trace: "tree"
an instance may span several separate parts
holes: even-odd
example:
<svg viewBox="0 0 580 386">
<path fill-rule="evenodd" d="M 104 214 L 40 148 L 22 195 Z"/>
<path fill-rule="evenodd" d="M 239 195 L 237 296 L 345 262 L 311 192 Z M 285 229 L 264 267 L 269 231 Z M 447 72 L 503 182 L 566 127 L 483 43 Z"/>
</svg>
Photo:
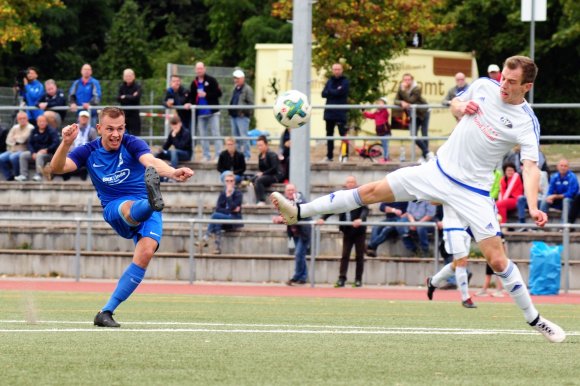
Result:
<svg viewBox="0 0 580 386">
<path fill-rule="evenodd" d="M 442 4 L 444 0 L 393 0 L 387 8 L 384 1 L 374 0 L 338 0 L 316 2 L 313 6 L 313 14 L 312 29 L 316 40 L 313 49 L 313 65 L 317 70 L 330 69 L 333 63 L 341 62 L 351 83 L 349 99 L 353 102 L 373 101 L 384 93 L 381 87 L 388 79 L 391 60 L 405 51 L 408 38 L 412 33 L 420 33 L 424 35 L 449 29 L 449 24 L 435 24 L 433 20 L 434 9 Z M 282 0 L 273 5 L 273 15 L 285 19 L 291 19 L 291 0 Z M 350 118 L 358 119 L 356 114 Z"/>
<path fill-rule="evenodd" d="M 151 76 L 151 69 L 147 58 L 150 53 L 149 34 L 149 27 L 145 22 L 145 14 L 141 12 L 137 4 L 134 0 L 126 0 L 114 18 L 110 31 L 107 35 L 105 41 L 105 51 L 99 58 L 97 63 L 100 70 L 101 77 L 107 79 L 114 79 L 119 78 L 124 68 L 132 68 L 136 73 L 138 77 L 144 78 Z"/>
</svg>

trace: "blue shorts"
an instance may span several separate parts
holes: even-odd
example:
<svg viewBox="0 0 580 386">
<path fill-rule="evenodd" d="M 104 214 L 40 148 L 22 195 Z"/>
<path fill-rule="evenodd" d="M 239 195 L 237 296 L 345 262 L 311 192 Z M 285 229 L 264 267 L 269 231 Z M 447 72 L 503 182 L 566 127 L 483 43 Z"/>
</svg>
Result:
<svg viewBox="0 0 580 386">
<path fill-rule="evenodd" d="M 159 244 L 162 237 L 162 217 L 161 212 L 153 212 L 150 218 L 136 226 L 128 224 L 121 212 L 121 207 L 124 202 L 129 201 L 138 201 L 138 198 L 130 197 L 125 197 L 109 202 L 104 209 L 103 216 L 106 222 L 122 237 L 128 239 L 133 239 L 135 245 L 143 237 L 148 237 L 154 239 Z"/>
</svg>

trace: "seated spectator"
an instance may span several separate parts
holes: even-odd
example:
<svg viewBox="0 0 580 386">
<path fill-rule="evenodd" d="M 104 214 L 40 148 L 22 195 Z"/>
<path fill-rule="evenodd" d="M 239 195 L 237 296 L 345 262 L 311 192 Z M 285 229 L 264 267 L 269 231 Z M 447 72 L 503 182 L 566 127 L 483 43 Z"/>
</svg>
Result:
<svg viewBox="0 0 580 386">
<path fill-rule="evenodd" d="M 562 210 L 562 222 L 566 222 L 567 220 L 566 216 L 571 203 L 578 192 L 579 188 L 577 177 L 573 172 L 569 170 L 569 162 L 565 159 L 561 159 L 557 166 L 558 173 L 556 173 L 551 177 L 548 190 L 547 195 L 542 201 L 540 206 L 540 210 L 547 213 L 550 207 Z"/>
<path fill-rule="evenodd" d="M 367 246 L 366 255 L 376 258 L 378 246 L 391 237 L 396 237 L 399 233 L 400 227 L 388 226 L 373 226 L 370 240 Z M 407 209 L 407 202 L 395 202 L 391 203 L 381 203 L 379 208 L 380 212 L 385 213 L 386 218 L 382 221 L 387 222 L 394 222 L 401 221 Z"/>
<path fill-rule="evenodd" d="M 241 152 L 237 151 L 235 141 L 232 137 L 227 137 L 225 140 L 225 149 L 220 153 L 217 165 L 217 170 L 221 173 L 220 178 L 223 184 L 225 173 L 232 172 L 235 178 L 236 184 L 238 184 L 242 181 L 246 168 L 246 164 L 244 156 Z"/>
<path fill-rule="evenodd" d="M 177 168 L 180 161 L 190 161 L 192 156 L 192 141 L 190 131 L 183 127 L 182 126 L 182 122 L 177 114 L 170 119 L 171 130 L 162 148 L 162 150 L 155 155 L 158 158 L 170 161 L 172 167 Z"/>
<path fill-rule="evenodd" d="M 66 99 L 63 91 L 57 88 L 56 82 L 52 79 L 48 79 L 45 83 L 46 92 L 36 105 L 43 111 L 48 121 L 50 127 L 57 129 L 61 127 L 61 125 L 65 118 L 67 110 L 65 109 L 54 111 L 50 111 L 56 107 L 63 107 L 67 106 Z"/>
<path fill-rule="evenodd" d="M 501 178 L 500 185 L 500 192 L 496 202 L 500 223 L 503 224 L 507 222 L 508 215 L 508 211 L 516 209 L 518 197 L 523 196 L 523 185 L 521 177 L 516 171 L 515 165 L 511 163 L 507 163 L 503 165 L 503 172 L 504 176 Z"/>
<path fill-rule="evenodd" d="M 0 126 L 0 154 L 4 153 L 7 149 L 6 140 L 9 130 L 4 128 L 1 124 Z"/>
<path fill-rule="evenodd" d="M 27 113 L 20 110 L 16 116 L 17 122 L 10 130 L 6 138 L 7 150 L 0 155 L 0 168 L 4 176 L 7 181 L 13 181 L 15 176 L 20 174 L 20 164 L 19 160 L 22 152 L 27 150 L 28 139 L 34 127 L 33 125 L 29 123 Z"/>
<path fill-rule="evenodd" d="M 575 223 L 575 222 L 577 218 L 580 213 L 580 193 L 578 193 L 574 198 L 570 206 L 570 208 L 568 216 L 568 222 L 572 224 Z"/>
<path fill-rule="evenodd" d="M 402 231 L 402 240 L 407 250 L 411 251 L 414 254 L 426 257 L 430 255 L 429 246 L 429 234 L 433 229 L 429 227 L 423 227 L 409 226 L 407 231 Z M 430 222 L 435 215 L 436 209 L 434 205 L 427 201 L 411 201 L 408 204 L 404 222 Z M 419 245 L 417 247 L 417 241 Z"/>
<path fill-rule="evenodd" d="M 22 96 L 26 106 L 36 106 L 45 93 L 44 87 L 42 83 L 38 80 L 38 73 L 37 69 L 33 67 L 29 67 L 26 71 L 26 76 L 23 81 L 25 86 L 22 92 Z M 38 116 L 42 115 L 43 112 L 39 110 L 27 110 L 27 115 L 30 123 L 34 126 L 36 125 L 36 120 Z"/>
<path fill-rule="evenodd" d="M 215 209 L 211 216 L 211 219 L 218 220 L 237 220 L 242 219 L 242 208 L 243 194 L 235 186 L 235 181 L 234 174 L 230 171 L 224 171 L 224 180 L 225 188 L 220 194 L 217 201 Z M 221 238 L 222 230 L 231 230 L 243 227 L 243 224 L 209 224 L 201 242 L 196 243 L 196 247 L 201 245 L 208 247 L 208 240 L 212 235 L 215 236 L 215 248 L 212 254 L 221 254 Z"/>
<path fill-rule="evenodd" d="M 19 160 L 20 166 L 20 174 L 14 178 L 18 181 L 24 181 L 28 180 L 29 171 L 28 170 L 28 165 L 31 160 L 35 161 L 35 168 L 36 172 L 32 179 L 35 181 L 42 181 L 42 174 L 44 166 L 49 162 L 60 143 L 60 139 L 56 130 L 48 125 L 48 121 L 45 116 L 41 115 L 37 117 L 37 128 L 33 129 L 28 141 L 28 150 L 21 152 Z"/>
<path fill-rule="evenodd" d="M 185 106 L 189 98 L 189 91 L 181 85 L 181 78 L 174 74 L 170 79 L 170 87 L 166 91 L 163 104 L 166 107 L 172 109 Z M 190 107 L 185 109 L 176 109 L 178 115 L 181 121 L 182 126 L 189 131 L 191 130 L 191 123 L 192 117 Z"/>
<path fill-rule="evenodd" d="M 283 175 L 283 180 L 289 180 L 290 162 L 290 157 L 291 137 L 290 132 L 287 127 L 282 134 L 280 139 L 279 150 L 279 157 Z"/>
<path fill-rule="evenodd" d="M 139 106 L 142 93 L 141 86 L 136 80 L 135 72 L 129 68 L 123 71 L 123 83 L 120 85 L 117 99 L 121 106 Z M 141 135 L 141 127 L 140 110 L 123 110 L 125 114 L 126 128 L 126 133 L 136 136 Z"/>
<path fill-rule="evenodd" d="M 253 179 L 253 182 L 255 191 L 256 201 L 258 205 L 265 205 L 266 195 L 266 188 L 270 186 L 274 183 L 281 182 L 283 181 L 283 176 L 277 154 L 269 150 L 267 137 L 263 136 L 259 136 L 257 142 L 257 146 L 259 153 L 258 155 L 259 159 L 259 171 Z"/>
<path fill-rule="evenodd" d="M 98 135 L 97 131 L 91 124 L 91 115 L 87 110 L 79 112 L 78 119 L 79 132 L 71 148 L 71 150 L 75 148 L 86 144 L 97 139 Z M 73 176 L 79 176 L 82 181 L 86 181 L 88 173 L 86 167 L 82 166 L 73 172 L 61 175 L 64 181 L 68 181 Z M 45 168 L 43 173 L 49 180 L 52 176 L 51 171 Z"/>
</svg>

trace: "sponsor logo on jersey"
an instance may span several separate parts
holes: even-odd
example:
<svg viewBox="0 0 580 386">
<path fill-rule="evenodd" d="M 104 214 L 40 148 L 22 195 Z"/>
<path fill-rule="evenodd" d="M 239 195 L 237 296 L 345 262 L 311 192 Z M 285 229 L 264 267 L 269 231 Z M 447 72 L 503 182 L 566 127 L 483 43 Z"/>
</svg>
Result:
<svg viewBox="0 0 580 386">
<path fill-rule="evenodd" d="M 509 128 L 513 128 L 513 125 L 511 121 L 507 118 L 503 116 L 500 119 L 500 120 L 505 126 Z"/>
<path fill-rule="evenodd" d="M 105 166 L 105 165 L 93 163 L 92 166 L 92 167 L 96 168 L 100 168 Z"/>
<path fill-rule="evenodd" d="M 116 172 L 102 177 L 102 182 L 109 185 L 116 185 L 121 183 L 126 180 L 129 176 L 130 174 L 130 170 L 128 169 L 123 169 Z"/>
</svg>

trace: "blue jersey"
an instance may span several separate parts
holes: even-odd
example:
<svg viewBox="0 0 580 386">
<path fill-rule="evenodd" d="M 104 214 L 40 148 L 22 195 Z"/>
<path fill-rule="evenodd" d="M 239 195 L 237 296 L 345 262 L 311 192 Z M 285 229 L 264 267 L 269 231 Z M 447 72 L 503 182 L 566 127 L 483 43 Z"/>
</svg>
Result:
<svg viewBox="0 0 580 386">
<path fill-rule="evenodd" d="M 88 171 L 99 198 L 103 207 L 113 200 L 125 197 L 136 199 L 147 199 L 148 197 L 144 180 L 145 167 L 138 161 L 141 156 L 150 152 L 148 145 L 141 139 L 125 133 L 122 140 L 120 148 L 115 151 L 108 151 L 104 149 L 99 138 L 72 150 L 68 156 L 79 168 L 85 166 Z"/>
</svg>

